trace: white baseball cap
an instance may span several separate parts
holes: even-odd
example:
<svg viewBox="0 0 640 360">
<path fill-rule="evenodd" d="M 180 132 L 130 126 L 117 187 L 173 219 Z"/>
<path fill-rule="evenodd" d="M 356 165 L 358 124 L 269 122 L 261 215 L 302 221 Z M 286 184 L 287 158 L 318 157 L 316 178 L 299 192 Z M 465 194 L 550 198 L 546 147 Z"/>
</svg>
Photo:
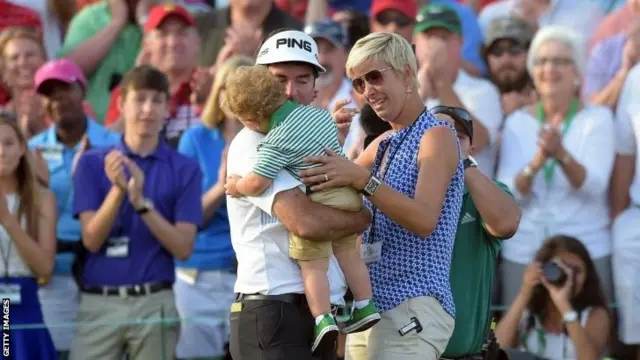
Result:
<svg viewBox="0 0 640 360">
<path fill-rule="evenodd" d="M 261 65 L 267 65 L 286 62 L 301 62 L 309 64 L 315 67 L 318 71 L 322 73 L 326 71 L 319 63 L 318 56 L 318 50 L 316 42 L 310 36 L 303 32 L 294 30 L 287 30 L 275 34 L 266 40 L 261 47 L 257 57 L 256 64 Z"/>
</svg>

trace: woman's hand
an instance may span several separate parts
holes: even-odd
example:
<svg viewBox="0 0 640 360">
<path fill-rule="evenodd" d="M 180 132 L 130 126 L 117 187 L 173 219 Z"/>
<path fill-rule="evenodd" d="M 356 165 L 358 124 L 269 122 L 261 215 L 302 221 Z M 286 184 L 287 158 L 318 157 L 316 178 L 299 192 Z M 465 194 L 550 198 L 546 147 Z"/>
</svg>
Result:
<svg viewBox="0 0 640 360">
<path fill-rule="evenodd" d="M 534 288 L 541 283 L 542 275 L 542 265 L 538 262 L 532 262 L 527 268 L 524 273 L 522 286 L 520 292 L 529 296 L 530 296 Z"/>
<path fill-rule="evenodd" d="M 298 174 L 306 185 L 311 185 L 311 191 L 318 191 L 348 186 L 358 190 L 364 189 L 372 174 L 366 169 L 339 155 L 328 149 L 326 149 L 327 156 L 316 156 L 308 157 L 303 160 L 307 163 L 316 163 L 321 165 L 316 167 L 302 171 Z"/>
<path fill-rule="evenodd" d="M 564 153 L 564 149 L 562 143 L 562 135 L 560 129 L 562 121 L 562 117 L 558 115 L 553 117 L 551 122 L 544 125 L 540 132 L 539 141 L 539 146 L 550 156 L 558 160 Z"/>
<path fill-rule="evenodd" d="M 574 274 L 573 269 L 559 260 L 552 261 L 561 268 L 565 272 L 567 279 L 563 285 L 559 287 L 550 283 L 543 277 L 540 278 L 543 285 L 548 291 L 551 298 L 556 307 L 562 312 L 570 311 L 571 307 L 571 299 L 573 294 Z"/>
</svg>

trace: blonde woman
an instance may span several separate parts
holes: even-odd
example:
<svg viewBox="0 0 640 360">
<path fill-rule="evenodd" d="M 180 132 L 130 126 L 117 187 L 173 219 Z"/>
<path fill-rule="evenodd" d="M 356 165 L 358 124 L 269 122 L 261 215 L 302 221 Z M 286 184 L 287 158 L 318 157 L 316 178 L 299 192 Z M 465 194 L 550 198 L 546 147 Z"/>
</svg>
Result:
<svg viewBox="0 0 640 360">
<path fill-rule="evenodd" d="M 49 277 L 53 269 L 56 244 L 56 206 L 53 194 L 38 185 L 31 163 L 31 155 L 28 151 L 26 140 L 16 124 L 15 119 L 0 115 L 0 191 L 0 244 L 2 279 L 0 286 L 3 298 L 9 298 L 11 313 L 11 334 L 9 347 L 13 359 L 22 360 L 38 359 L 45 360 L 56 360 L 56 353 L 50 334 L 46 328 L 30 329 L 13 329 L 22 325 L 40 325 L 44 322 L 38 292 L 37 277 L 44 278 Z"/>
<path fill-rule="evenodd" d="M 352 81 L 354 89 L 361 94 L 379 117 L 390 124 L 391 129 L 372 142 L 354 163 L 338 155 L 311 157 L 307 161 L 321 165 L 299 172 L 303 180 L 314 191 L 350 186 L 363 193 L 366 198 L 365 203 L 373 215 L 371 227 L 363 234 L 361 248 L 371 278 L 375 305 L 381 310 L 381 321 L 371 329 L 367 350 L 367 360 L 403 360 L 415 359 L 418 353 L 422 359 L 438 360 L 445 349 L 454 327 L 455 309 L 449 279 L 452 251 L 463 198 L 463 166 L 460 147 L 453 124 L 438 119 L 426 109 L 418 92 L 417 68 L 416 59 L 410 44 L 399 35 L 387 33 L 373 33 L 357 41 L 349 55 L 346 65 L 347 75 Z"/>
<path fill-rule="evenodd" d="M 220 316 L 228 311 L 234 299 L 234 291 L 236 260 L 231 244 L 229 225 L 226 211 L 224 186 L 226 178 L 226 148 L 241 127 L 240 123 L 219 104 L 224 92 L 227 75 L 240 66 L 253 64 L 253 60 L 246 57 L 235 57 L 228 60 L 217 70 L 210 95 L 203 111 L 202 118 L 204 125 L 196 125 L 186 130 L 180 141 L 178 149 L 180 153 L 197 161 L 204 175 L 202 194 L 203 216 L 203 225 L 197 236 L 191 257 L 185 261 L 176 261 L 176 281 L 174 287 L 177 307 L 180 315 L 183 319 L 177 351 L 178 358 L 187 359 L 221 356 L 225 354 L 225 347 L 230 335 L 227 315 Z"/>
</svg>

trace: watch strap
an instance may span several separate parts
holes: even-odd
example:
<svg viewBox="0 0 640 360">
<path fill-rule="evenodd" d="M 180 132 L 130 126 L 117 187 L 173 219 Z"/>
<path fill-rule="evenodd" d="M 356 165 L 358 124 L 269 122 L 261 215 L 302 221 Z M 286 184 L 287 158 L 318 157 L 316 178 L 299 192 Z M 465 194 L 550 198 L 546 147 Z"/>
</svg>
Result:
<svg viewBox="0 0 640 360">
<path fill-rule="evenodd" d="M 136 214 L 142 215 L 150 211 L 153 207 L 153 205 L 150 200 L 146 199 L 145 199 L 141 208 L 137 209 L 135 209 Z"/>
</svg>

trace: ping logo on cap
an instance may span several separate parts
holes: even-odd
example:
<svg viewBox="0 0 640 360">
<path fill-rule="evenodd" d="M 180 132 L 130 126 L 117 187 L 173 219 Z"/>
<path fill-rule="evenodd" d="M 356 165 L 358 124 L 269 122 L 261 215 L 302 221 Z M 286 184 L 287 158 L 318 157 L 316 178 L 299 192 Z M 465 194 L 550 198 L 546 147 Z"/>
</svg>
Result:
<svg viewBox="0 0 640 360">
<path fill-rule="evenodd" d="M 299 48 L 304 50 L 310 53 L 312 52 L 312 45 L 310 41 L 293 38 L 281 38 L 276 40 L 276 49 L 280 48 L 281 46 L 285 46 L 289 48 Z"/>
<path fill-rule="evenodd" d="M 173 4 L 166 4 L 164 7 L 165 11 L 169 12 L 175 10 L 176 8 L 177 7 Z"/>
</svg>

